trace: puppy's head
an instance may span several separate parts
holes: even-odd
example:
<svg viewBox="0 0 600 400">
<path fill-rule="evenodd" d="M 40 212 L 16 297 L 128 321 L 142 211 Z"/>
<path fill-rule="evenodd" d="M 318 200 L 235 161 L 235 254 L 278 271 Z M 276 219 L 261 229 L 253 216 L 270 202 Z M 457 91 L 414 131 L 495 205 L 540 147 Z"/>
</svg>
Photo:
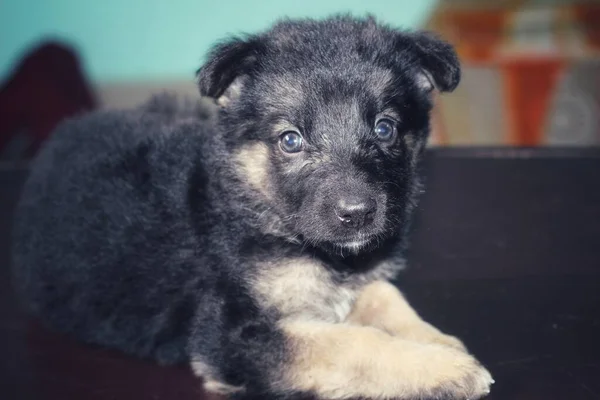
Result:
<svg viewBox="0 0 600 400">
<path fill-rule="evenodd" d="M 225 42 L 215 47 L 198 75 L 201 94 L 215 99 L 221 107 L 219 120 L 243 180 L 279 218 L 286 234 L 323 249 L 341 254 L 356 253 L 401 234 L 406 223 L 416 186 L 415 165 L 428 137 L 432 91 L 452 91 L 460 80 L 459 62 L 451 46 L 428 33 L 406 33 L 378 24 L 373 18 L 357 19 L 343 16 L 322 20 L 282 21 L 265 33 Z"/>
</svg>

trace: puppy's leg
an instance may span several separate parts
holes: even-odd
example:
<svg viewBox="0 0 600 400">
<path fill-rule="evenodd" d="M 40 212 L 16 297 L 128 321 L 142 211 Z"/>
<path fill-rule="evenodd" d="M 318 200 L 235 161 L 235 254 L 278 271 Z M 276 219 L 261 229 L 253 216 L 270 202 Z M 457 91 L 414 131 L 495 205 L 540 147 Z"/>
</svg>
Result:
<svg viewBox="0 0 600 400">
<path fill-rule="evenodd" d="M 287 338 L 290 354 L 276 390 L 284 392 L 289 391 L 312 392 L 320 398 L 333 399 L 363 398 L 378 399 L 412 399 L 416 398 L 477 399 L 487 394 L 492 380 L 490 374 L 472 357 L 466 353 L 447 346 L 414 342 L 394 336 L 373 327 L 305 321 L 294 321 L 282 324 L 283 331 Z"/>
<path fill-rule="evenodd" d="M 457 338 L 443 333 L 432 325 L 423 320 L 409 304 L 399 290 L 389 282 L 377 281 L 364 288 L 358 297 L 351 312 L 347 318 L 348 323 L 375 327 L 396 336 L 423 343 L 434 343 L 448 346 L 465 351 L 466 349 L 462 342 Z"/>
<path fill-rule="evenodd" d="M 245 388 L 242 386 L 236 386 L 228 384 L 215 377 L 215 374 L 212 368 L 201 360 L 198 356 L 197 358 L 193 358 L 191 364 L 192 370 L 196 376 L 201 377 L 203 381 L 203 387 L 206 392 L 211 394 L 227 396 L 235 393 L 244 392 Z"/>
</svg>

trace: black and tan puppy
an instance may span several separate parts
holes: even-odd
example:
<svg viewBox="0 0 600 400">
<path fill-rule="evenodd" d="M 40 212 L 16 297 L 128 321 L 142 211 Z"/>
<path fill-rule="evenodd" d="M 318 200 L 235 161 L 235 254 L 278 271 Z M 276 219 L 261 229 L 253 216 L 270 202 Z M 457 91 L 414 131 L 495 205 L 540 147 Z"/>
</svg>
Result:
<svg viewBox="0 0 600 400">
<path fill-rule="evenodd" d="M 136 110 L 98 112 L 63 123 L 33 163 L 15 218 L 14 281 L 32 311 L 50 327 L 86 342 L 165 362 L 187 362 L 204 381 L 205 389 L 238 398 L 275 399 L 317 395 L 321 398 L 476 399 L 487 394 L 493 379 L 457 339 L 446 335 L 420 319 L 389 280 L 402 268 L 404 239 L 418 186 L 415 170 L 428 135 L 432 90 L 453 91 L 460 79 L 459 63 L 451 46 L 428 34 L 398 31 L 370 20 L 342 16 L 321 20 L 282 21 L 264 33 L 227 41 L 215 47 L 198 74 L 201 95 L 215 99 L 217 113 L 202 118 L 195 109 L 158 100 Z"/>
</svg>

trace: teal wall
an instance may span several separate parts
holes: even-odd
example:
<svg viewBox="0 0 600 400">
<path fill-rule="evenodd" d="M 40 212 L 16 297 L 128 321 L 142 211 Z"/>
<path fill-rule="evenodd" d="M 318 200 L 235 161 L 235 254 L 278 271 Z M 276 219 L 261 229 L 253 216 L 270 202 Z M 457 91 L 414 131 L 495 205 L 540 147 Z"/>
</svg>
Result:
<svg viewBox="0 0 600 400">
<path fill-rule="evenodd" d="M 94 81 L 192 79 L 195 70 L 203 59 L 203 54 L 213 42 L 226 35 L 244 32 L 252 32 L 265 27 L 280 16 L 323 16 L 333 12 L 348 11 L 357 14 L 369 12 L 394 25 L 407 28 L 416 27 L 423 22 L 435 0 L 215 0 L 211 1 L 197 0 L 0 0 L 0 80 L 8 74 L 24 51 L 43 38 L 51 37 L 65 40 L 78 50 L 88 74 Z"/>
</svg>

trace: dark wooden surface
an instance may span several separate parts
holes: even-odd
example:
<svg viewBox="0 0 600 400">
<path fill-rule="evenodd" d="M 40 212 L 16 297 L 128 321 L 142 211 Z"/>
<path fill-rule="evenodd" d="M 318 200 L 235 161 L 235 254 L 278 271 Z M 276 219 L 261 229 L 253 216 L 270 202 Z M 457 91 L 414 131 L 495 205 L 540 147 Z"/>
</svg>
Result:
<svg viewBox="0 0 600 400">
<path fill-rule="evenodd" d="M 435 151 L 429 154 L 426 162 L 427 190 L 420 204 L 409 258 L 412 265 L 399 282 L 411 302 L 425 318 L 445 330 L 461 337 L 478 357 L 492 372 L 496 380 L 489 400 L 572 400 L 600 399 L 600 151 L 587 150 L 519 151 L 472 149 Z M 8 234 L 11 212 L 23 175 L 21 171 L 0 171 L 0 399 L 96 399 L 100 400 L 175 399 L 205 399 L 199 384 L 185 367 L 166 368 L 126 357 L 111 351 L 87 347 L 47 331 L 20 313 L 10 290 L 8 271 Z"/>
</svg>

